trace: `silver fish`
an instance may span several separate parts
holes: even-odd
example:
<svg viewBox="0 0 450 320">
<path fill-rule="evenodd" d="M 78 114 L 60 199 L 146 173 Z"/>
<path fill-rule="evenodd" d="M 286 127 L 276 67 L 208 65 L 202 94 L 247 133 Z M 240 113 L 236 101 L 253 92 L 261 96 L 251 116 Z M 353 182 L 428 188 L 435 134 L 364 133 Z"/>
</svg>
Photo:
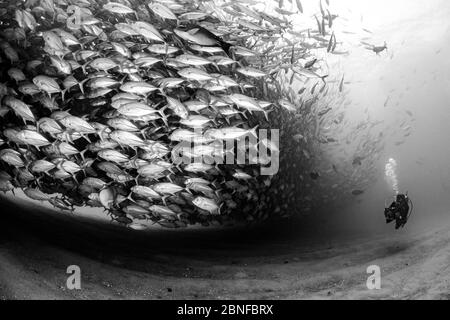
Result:
<svg viewBox="0 0 450 320">
<path fill-rule="evenodd" d="M 163 182 L 161 183 L 157 183 L 151 186 L 152 189 L 160 194 L 167 195 L 172 195 L 183 190 L 184 188 L 178 185 L 171 183 L 167 183 Z"/>
<path fill-rule="evenodd" d="M 200 69 L 196 68 L 186 68 L 179 71 L 178 72 L 179 75 L 189 80 L 202 81 L 207 81 L 213 79 L 213 77 L 211 76 L 206 72 Z"/>
<path fill-rule="evenodd" d="M 59 120 L 59 122 L 67 128 L 77 131 L 79 133 L 96 133 L 96 130 L 85 120 L 75 116 L 69 115 L 70 116 L 66 116 Z"/>
<path fill-rule="evenodd" d="M 32 130 L 22 130 L 17 133 L 17 139 L 21 140 L 24 144 L 30 145 L 39 148 L 39 147 L 51 144 L 51 142 L 47 140 L 44 136 L 37 132 Z"/>
<path fill-rule="evenodd" d="M 120 164 L 129 161 L 129 158 L 125 155 L 116 150 L 112 149 L 105 149 L 98 152 L 98 156 L 108 161 L 114 162 Z"/>
<path fill-rule="evenodd" d="M 53 78 L 44 75 L 40 75 L 33 78 L 33 83 L 40 89 L 45 92 L 49 94 L 57 93 L 61 92 L 61 89 L 58 84 Z"/>
<path fill-rule="evenodd" d="M 161 42 L 165 42 L 164 38 L 154 26 L 146 22 L 142 21 L 137 21 L 132 24 L 132 28 L 146 39 Z"/>
<path fill-rule="evenodd" d="M 220 214 L 220 208 L 218 204 L 212 199 L 200 196 L 197 196 L 192 202 L 193 204 L 199 208 L 208 212 L 211 214 Z"/>
<path fill-rule="evenodd" d="M 120 90 L 121 90 L 125 92 L 140 95 L 147 95 L 152 92 L 156 90 L 158 90 L 158 88 L 149 83 L 142 81 L 130 81 L 125 83 L 120 86 Z"/>
<path fill-rule="evenodd" d="M 148 6 L 151 11 L 158 16 L 164 19 L 175 20 L 177 20 L 177 18 L 175 14 L 167 7 L 160 3 L 149 3 Z"/>
<path fill-rule="evenodd" d="M 109 135 L 111 139 L 119 143 L 119 145 L 132 147 L 137 147 L 145 144 L 143 140 L 134 134 L 128 131 L 119 130 L 115 130 Z"/>
</svg>

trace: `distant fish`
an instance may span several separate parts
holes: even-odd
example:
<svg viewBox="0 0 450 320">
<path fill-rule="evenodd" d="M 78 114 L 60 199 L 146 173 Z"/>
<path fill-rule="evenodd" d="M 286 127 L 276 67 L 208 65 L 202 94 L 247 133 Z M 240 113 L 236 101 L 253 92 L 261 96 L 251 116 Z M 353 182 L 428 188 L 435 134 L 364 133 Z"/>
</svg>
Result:
<svg viewBox="0 0 450 320">
<path fill-rule="evenodd" d="M 379 46 L 372 46 L 372 48 L 367 48 L 370 50 L 374 52 L 378 55 L 380 55 L 378 54 L 386 50 L 387 50 L 387 45 L 385 41 L 384 44 L 385 45 Z"/>
<path fill-rule="evenodd" d="M 359 156 L 357 156 L 353 159 L 352 164 L 353 166 L 360 165 L 358 166 L 362 165 L 362 160 L 365 159 Z"/>
<path fill-rule="evenodd" d="M 299 12 L 303 13 L 303 8 L 302 4 L 300 0 L 296 0 L 297 8 Z"/>
<path fill-rule="evenodd" d="M 340 82 L 339 87 L 339 92 L 342 92 L 344 83 L 344 77 L 346 76 L 343 76 Z"/>
<path fill-rule="evenodd" d="M 357 189 L 352 191 L 352 195 L 358 196 L 359 195 L 363 194 L 364 192 L 363 190 L 359 190 Z"/>
<path fill-rule="evenodd" d="M 310 176 L 312 180 L 317 180 L 320 176 L 321 175 L 317 172 L 312 172 L 311 171 Z"/>
<path fill-rule="evenodd" d="M 307 69 L 311 68 L 317 61 L 316 57 L 315 59 L 312 60 L 306 63 L 305 62 L 304 68 Z"/>
</svg>

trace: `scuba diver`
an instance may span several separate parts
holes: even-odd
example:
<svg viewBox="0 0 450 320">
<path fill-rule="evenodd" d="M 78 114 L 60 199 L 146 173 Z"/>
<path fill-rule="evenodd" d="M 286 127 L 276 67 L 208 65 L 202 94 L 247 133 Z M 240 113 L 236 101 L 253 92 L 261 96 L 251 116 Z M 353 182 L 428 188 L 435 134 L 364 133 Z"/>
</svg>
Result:
<svg viewBox="0 0 450 320">
<path fill-rule="evenodd" d="M 386 219 L 386 223 L 389 223 L 395 220 L 395 229 L 399 229 L 399 228 L 404 226 L 407 222 L 412 210 L 412 203 L 408 196 L 403 194 L 396 194 L 396 200 L 392 202 L 390 206 L 384 210 L 384 214 Z"/>
</svg>

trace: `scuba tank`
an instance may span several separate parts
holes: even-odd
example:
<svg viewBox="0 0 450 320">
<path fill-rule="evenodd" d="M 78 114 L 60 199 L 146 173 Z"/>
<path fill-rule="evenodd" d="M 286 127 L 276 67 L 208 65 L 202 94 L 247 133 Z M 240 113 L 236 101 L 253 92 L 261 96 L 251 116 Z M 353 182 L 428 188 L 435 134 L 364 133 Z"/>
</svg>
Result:
<svg viewBox="0 0 450 320">
<path fill-rule="evenodd" d="M 392 205 L 387 206 L 386 199 L 385 202 L 385 207 L 384 214 L 386 218 L 386 222 L 389 223 L 395 220 L 397 221 L 396 229 L 399 225 L 403 227 L 406 224 L 410 217 L 412 213 L 413 208 L 413 204 L 411 200 L 408 196 L 406 191 L 405 195 L 400 193 L 396 194 L 394 202 L 394 208 L 392 208 Z M 400 216 L 400 220 L 396 214 L 400 212 L 400 210 L 405 207 L 409 208 L 404 217 Z"/>
</svg>

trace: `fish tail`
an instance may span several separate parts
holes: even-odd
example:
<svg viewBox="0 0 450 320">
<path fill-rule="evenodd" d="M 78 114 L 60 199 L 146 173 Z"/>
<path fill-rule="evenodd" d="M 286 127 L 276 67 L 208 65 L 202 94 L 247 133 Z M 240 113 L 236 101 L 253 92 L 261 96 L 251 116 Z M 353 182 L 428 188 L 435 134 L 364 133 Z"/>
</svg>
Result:
<svg viewBox="0 0 450 320">
<path fill-rule="evenodd" d="M 162 108 L 158 110 L 158 112 L 161 116 L 161 118 L 166 126 L 167 127 L 169 127 L 167 116 L 168 115 L 164 114 L 164 110 L 168 108 L 168 106 L 167 105 Z"/>
<path fill-rule="evenodd" d="M 209 107 L 211 107 L 216 114 L 220 112 L 219 111 L 216 106 L 215 106 L 212 104 L 210 104 Z"/>
<path fill-rule="evenodd" d="M 268 113 L 272 110 L 264 110 L 263 112 L 267 122 L 268 121 L 269 121 Z"/>
<path fill-rule="evenodd" d="M 127 79 L 128 75 L 124 75 L 124 77 L 119 81 L 121 85 L 122 84 L 123 84 L 126 79 Z"/>
<path fill-rule="evenodd" d="M 98 134 L 99 137 L 102 142 L 104 141 L 103 133 L 105 132 L 105 128 L 103 128 L 103 130 L 102 128 Z"/>
<path fill-rule="evenodd" d="M 239 88 L 242 94 L 246 93 L 245 92 L 244 84 L 243 83 L 239 83 Z"/>
<path fill-rule="evenodd" d="M 85 64 L 81 65 L 82 70 L 85 75 L 86 73 L 86 68 L 90 62 L 91 61 L 86 62 Z"/>
<path fill-rule="evenodd" d="M 65 94 L 68 89 L 67 88 L 61 91 L 61 96 L 63 103 L 65 99 Z"/>
<path fill-rule="evenodd" d="M 148 128 L 144 128 L 140 130 L 140 133 L 144 139 L 148 138 L 146 136 L 146 132 Z"/>
<path fill-rule="evenodd" d="M 137 202 L 132 198 L 132 192 L 130 192 L 126 199 L 127 199 L 132 202 L 135 203 Z"/>
<path fill-rule="evenodd" d="M 36 181 L 37 186 L 40 188 L 42 187 L 40 181 L 42 177 L 43 176 L 41 176 L 37 178 Z"/>
<path fill-rule="evenodd" d="M 75 174 L 72 174 L 72 177 L 76 183 L 76 184 L 80 185 L 79 181 L 77 179 Z"/>
<path fill-rule="evenodd" d="M 82 137 L 87 141 L 90 143 L 92 143 L 92 142 L 87 135 L 82 134 Z"/>
<path fill-rule="evenodd" d="M 170 127 L 169 126 L 168 120 L 166 115 L 163 115 L 161 119 L 162 119 L 166 127 Z"/>
<path fill-rule="evenodd" d="M 217 162 L 215 165 L 216 170 L 220 173 L 224 173 L 223 172 L 219 167 L 219 165 Z"/>
<path fill-rule="evenodd" d="M 258 138 L 257 131 L 257 129 L 259 125 L 257 125 L 248 132 L 253 135 L 257 138 Z M 266 110 L 265 113 L 266 115 Z"/>
<path fill-rule="evenodd" d="M 165 116 L 164 112 L 168 107 L 168 105 L 163 106 L 160 110 L 159 108 L 158 112 L 159 112 L 161 116 Z"/>
<path fill-rule="evenodd" d="M 219 198 L 220 198 L 220 191 L 221 193 L 222 189 L 216 189 L 214 192 L 215 195 Z"/>
<path fill-rule="evenodd" d="M 86 149 L 80 152 L 80 154 L 81 157 L 84 163 L 85 159 L 84 155 L 86 151 L 87 153 L 88 149 Z"/>
<path fill-rule="evenodd" d="M 83 95 L 85 94 L 84 89 L 84 83 L 85 83 L 90 79 L 88 78 L 85 79 L 78 83 L 79 88 Z"/>
</svg>

